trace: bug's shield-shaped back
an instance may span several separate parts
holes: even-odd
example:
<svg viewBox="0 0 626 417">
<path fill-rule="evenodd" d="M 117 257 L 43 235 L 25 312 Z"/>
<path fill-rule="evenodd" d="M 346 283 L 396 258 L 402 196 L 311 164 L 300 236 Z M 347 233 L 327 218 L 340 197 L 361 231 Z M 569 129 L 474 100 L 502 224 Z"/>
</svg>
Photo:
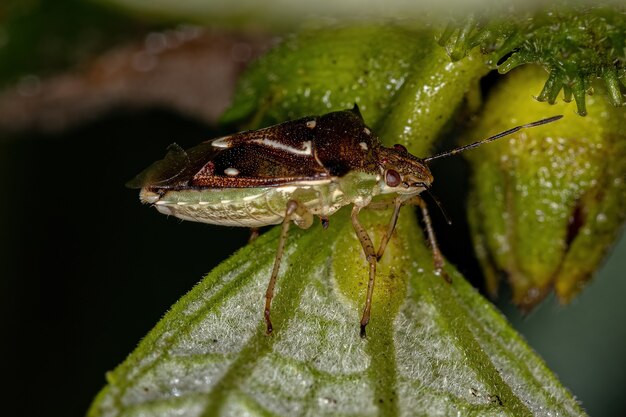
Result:
<svg viewBox="0 0 626 417">
<path fill-rule="evenodd" d="M 171 145 L 165 158 L 153 164 L 126 185 L 132 188 L 180 189 L 187 188 L 203 189 L 212 188 L 239 188 L 273 186 L 310 181 L 329 180 L 335 177 L 340 177 L 354 170 L 376 170 L 372 152 L 380 145 L 365 125 L 357 109 L 314 117 L 307 117 L 258 130 L 242 132 L 202 143 L 185 151 L 177 145 Z"/>
</svg>

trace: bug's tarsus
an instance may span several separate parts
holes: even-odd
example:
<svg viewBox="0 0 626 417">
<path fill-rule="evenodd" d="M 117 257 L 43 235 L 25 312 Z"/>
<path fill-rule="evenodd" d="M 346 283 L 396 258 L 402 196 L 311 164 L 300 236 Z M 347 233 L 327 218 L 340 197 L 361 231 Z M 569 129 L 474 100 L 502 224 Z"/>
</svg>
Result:
<svg viewBox="0 0 626 417">
<path fill-rule="evenodd" d="M 367 322 L 364 323 L 362 318 L 360 325 L 360 336 L 363 340 L 364 339 L 367 337 L 366 327 L 369 321 L 369 317 L 367 321 Z"/>
<path fill-rule="evenodd" d="M 454 155 L 459 153 L 479 146 L 486 143 L 496 140 L 514 133 L 522 129 L 534 127 L 557 121 L 563 117 L 563 115 L 558 115 L 528 123 L 523 125 L 517 126 L 482 140 L 448 151 L 428 157 L 423 159 L 424 162 L 428 162 L 437 159 Z"/>
<path fill-rule="evenodd" d="M 374 256 L 368 256 L 368 260 L 370 268 L 369 278 L 366 298 L 366 302 L 363 313 L 360 323 L 360 334 L 361 338 L 366 338 L 366 327 L 370 320 L 371 308 L 371 304 L 374 286 L 376 273 L 376 260 Z"/>
<path fill-rule="evenodd" d="M 264 316 L 266 323 L 266 333 L 267 335 L 271 335 L 273 331 L 273 327 L 270 316 L 270 310 L 266 307 L 264 314 Z"/>
</svg>

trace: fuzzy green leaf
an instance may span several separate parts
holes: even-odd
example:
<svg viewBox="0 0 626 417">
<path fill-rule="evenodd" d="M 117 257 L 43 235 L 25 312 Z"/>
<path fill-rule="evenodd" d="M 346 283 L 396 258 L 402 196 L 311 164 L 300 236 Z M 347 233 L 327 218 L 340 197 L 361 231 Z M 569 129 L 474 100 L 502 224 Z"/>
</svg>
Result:
<svg viewBox="0 0 626 417">
<path fill-rule="evenodd" d="M 187 295 L 181 299 L 122 365 L 107 375 L 108 385 L 99 395 L 88 416 L 230 416 L 253 415 L 269 416 L 376 415 L 539 415 L 547 411 L 564 416 L 583 415 L 576 402 L 494 308 L 457 273 L 450 270 L 454 284 L 450 285 L 432 272 L 430 251 L 424 246 L 421 234 L 410 214 L 400 219 L 399 231 L 380 265 L 368 338 L 360 339 L 358 325 L 367 279 L 367 266 L 346 213 L 341 213 L 326 232 L 318 225 L 307 231 L 295 231 L 290 237 L 273 309 L 275 335 L 267 337 L 262 316 L 262 300 L 277 243 L 277 229 L 265 235 L 218 267 Z M 387 216 L 370 214 L 367 224 L 379 231 Z"/>
</svg>

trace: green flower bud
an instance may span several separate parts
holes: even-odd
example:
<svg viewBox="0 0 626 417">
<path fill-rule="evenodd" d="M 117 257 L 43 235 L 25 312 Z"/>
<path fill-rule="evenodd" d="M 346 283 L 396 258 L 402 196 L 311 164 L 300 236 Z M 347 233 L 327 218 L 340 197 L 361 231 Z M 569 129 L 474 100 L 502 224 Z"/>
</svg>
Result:
<svg viewBox="0 0 626 417">
<path fill-rule="evenodd" d="M 523 130 L 510 137 L 466 154 L 473 168 L 473 186 L 470 193 L 468 210 L 476 251 L 485 272 L 488 292 L 497 293 L 500 270 L 506 273 L 513 291 L 513 302 L 524 310 L 529 310 L 542 300 L 553 288 L 560 301 L 566 303 L 575 296 L 598 268 L 607 251 L 618 236 L 626 214 L 626 109 L 613 107 L 603 95 L 589 97 L 586 117 L 577 116 L 574 103 L 560 102 L 550 107 L 531 99 L 529 92 L 537 91 L 543 83 L 545 72 L 537 67 L 525 67 L 508 75 L 489 97 L 482 116 L 471 134 L 471 140 L 491 135 L 517 125 L 562 113 L 564 119 L 539 127 Z"/>
</svg>

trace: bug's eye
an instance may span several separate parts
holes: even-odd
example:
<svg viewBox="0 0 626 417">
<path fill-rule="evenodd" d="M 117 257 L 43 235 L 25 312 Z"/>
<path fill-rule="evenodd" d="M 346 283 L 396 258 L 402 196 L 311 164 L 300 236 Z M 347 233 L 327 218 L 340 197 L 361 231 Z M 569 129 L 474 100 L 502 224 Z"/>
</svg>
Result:
<svg viewBox="0 0 626 417">
<path fill-rule="evenodd" d="M 408 153 L 406 147 L 400 144 L 396 144 L 392 147 L 396 150 L 400 151 L 404 153 Z"/>
<path fill-rule="evenodd" d="M 392 169 L 390 169 L 386 171 L 385 176 L 385 182 L 388 186 L 393 187 L 394 187 L 398 186 L 401 182 L 401 178 L 400 174 L 396 171 Z"/>
</svg>

